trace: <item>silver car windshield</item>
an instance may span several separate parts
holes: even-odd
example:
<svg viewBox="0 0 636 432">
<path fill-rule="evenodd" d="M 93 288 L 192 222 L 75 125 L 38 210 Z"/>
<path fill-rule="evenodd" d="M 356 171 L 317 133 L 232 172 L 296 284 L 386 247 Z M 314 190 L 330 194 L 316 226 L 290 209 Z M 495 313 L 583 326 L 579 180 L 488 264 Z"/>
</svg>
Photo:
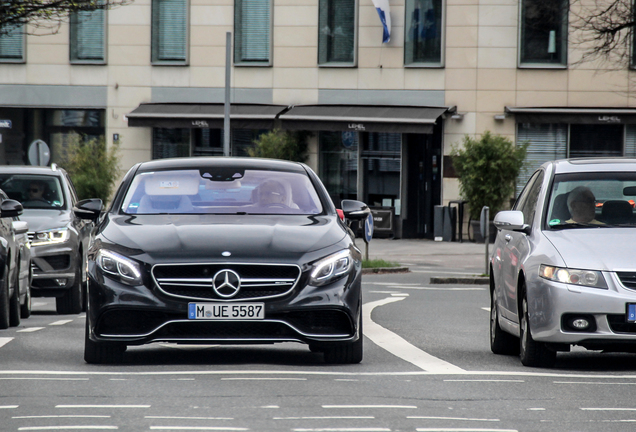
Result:
<svg viewBox="0 0 636 432">
<path fill-rule="evenodd" d="M 308 176 L 298 173 L 274 171 L 238 169 L 230 171 L 226 168 L 220 171 L 213 168 L 200 168 L 202 169 L 174 170 L 138 173 L 133 180 L 127 192 L 121 208 L 124 213 L 131 214 L 294 214 L 314 215 L 323 213 L 323 208 L 317 192 Z"/>
<path fill-rule="evenodd" d="M 556 175 L 549 198 L 547 225 L 549 229 L 628 227 L 636 227 L 636 214 L 634 210 L 636 197 L 636 173 L 581 173 Z"/>
</svg>

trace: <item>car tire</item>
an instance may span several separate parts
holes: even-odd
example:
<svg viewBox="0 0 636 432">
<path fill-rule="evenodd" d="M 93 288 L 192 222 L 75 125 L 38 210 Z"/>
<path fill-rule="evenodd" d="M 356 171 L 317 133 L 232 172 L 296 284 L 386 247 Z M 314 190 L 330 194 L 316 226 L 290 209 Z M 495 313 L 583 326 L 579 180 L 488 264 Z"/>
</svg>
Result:
<svg viewBox="0 0 636 432">
<path fill-rule="evenodd" d="M 21 318 L 25 319 L 31 317 L 32 307 L 32 300 L 30 284 L 32 279 L 31 274 L 31 269 L 29 269 L 29 276 L 27 280 L 26 287 L 26 292 L 25 299 L 24 303 L 20 306 L 20 312 Z"/>
<path fill-rule="evenodd" d="M 89 336 L 89 321 L 87 316 L 86 323 L 85 337 L 84 358 L 85 362 L 91 364 L 117 364 L 123 362 L 123 356 L 126 349 L 126 345 L 114 343 L 96 342 L 91 340 Z"/>
<path fill-rule="evenodd" d="M 491 350 L 494 354 L 507 355 L 518 355 L 519 353 L 520 343 L 518 338 L 502 330 L 498 321 L 498 305 L 494 290 L 491 290 L 490 336 L 490 344 Z"/>
<path fill-rule="evenodd" d="M 80 258 L 80 262 L 76 264 L 74 283 L 61 297 L 56 297 L 56 310 L 58 314 L 78 314 L 82 312 L 84 303 L 83 296 L 84 292 L 81 278 L 82 272 L 81 267 L 82 261 Z"/>
<path fill-rule="evenodd" d="M 10 322 L 9 315 L 10 317 L 10 308 L 9 289 L 8 268 L 5 266 L 1 284 L 0 285 L 0 329 L 5 329 L 9 328 Z"/>
<path fill-rule="evenodd" d="M 521 362 L 524 366 L 537 367 L 552 367 L 556 360 L 556 352 L 547 348 L 546 344 L 540 342 L 534 341 L 531 334 L 527 298 L 525 294 L 525 289 L 523 296 L 520 317 L 520 358 Z"/>
<path fill-rule="evenodd" d="M 360 307 L 358 322 L 358 327 L 359 337 L 357 341 L 350 343 L 342 344 L 326 347 L 324 350 L 324 359 L 326 364 L 356 364 L 361 362 L 363 357 L 363 340 L 362 317 L 362 312 Z"/>
<path fill-rule="evenodd" d="M 18 264 L 15 275 L 16 273 L 15 279 L 14 290 L 13 294 L 10 299 L 9 323 L 11 327 L 16 327 L 20 325 L 21 319 L 20 308 L 19 285 L 19 273 L 20 269 Z"/>
</svg>

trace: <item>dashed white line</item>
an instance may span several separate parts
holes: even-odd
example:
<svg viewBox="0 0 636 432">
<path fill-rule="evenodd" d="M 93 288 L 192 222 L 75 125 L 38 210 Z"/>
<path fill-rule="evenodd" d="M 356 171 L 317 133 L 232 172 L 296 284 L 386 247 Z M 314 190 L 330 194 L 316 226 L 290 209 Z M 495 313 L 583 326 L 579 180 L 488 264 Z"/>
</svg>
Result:
<svg viewBox="0 0 636 432">
<path fill-rule="evenodd" d="M 417 419 L 440 420 L 451 420 L 464 421 L 487 422 L 499 422 L 501 419 L 494 419 L 472 418 L 450 417 L 421 416 L 407 416 L 408 419 Z"/>
<path fill-rule="evenodd" d="M 523 383 L 526 381 L 522 380 L 514 380 L 492 379 L 445 379 L 444 382 L 502 382 L 508 383 L 510 382 Z"/>
<path fill-rule="evenodd" d="M 477 428 L 479 429 L 473 428 L 416 428 L 416 432 L 519 432 L 515 429 L 487 429 Z"/>
<path fill-rule="evenodd" d="M 0 340 L 0 347 L 4 346 L 5 345 L 10 342 L 10 341 L 14 339 L 13 337 L 1 337 Z"/>
<path fill-rule="evenodd" d="M 224 417 L 198 417 L 176 416 L 146 416 L 143 418 L 150 419 L 168 419 L 191 420 L 234 420 L 234 418 Z"/>
<path fill-rule="evenodd" d="M 322 405 L 322 408 L 329 409 L 388 409 L 417 409 L 417 406 L 405 405 Z"/>
<path fill-rule="evenodd" d="M 56 321 L 52 323 L 49 324 L 49 326 L 57 326 L 64 325 L 73 321 L 72 319 L 67 319 L 69 320 L 62 320 Z"/>
<path fill-rule="evenodd" d="M 313 428 L 309 429 L 305 428 L 296 428 L 292 431 L 299 432 L 390 432 L 392 429 L 382 428 Z"/>
<path fill-rule="evenodd" d="M 226 378 L 221 378 L 221 380 L 228 380 L 230 381 L 235 380 L 258 381 L 305 381 L 308 379 L 306 378 L 294 378 L 272 377 L 257 377 L 251 378 L 253 377 L 234 377 L 228 378 L 230 377 Z"/>
<path fill-rule="evenodd" d="M 308 416 L 306 417 L 274 417 L 273 420 L 331 420 L 352 419 L 375 419 L 375 416 Z"/>
<path fill-rule="evenodd" d="M 13 416 L 12 419 L 35 419 L 56 418 L 111 418 L 111 415 L 41 415 L 39 416 Z"/>
<path fill-rule="evenodd" d="M 116 426 L 109 426 L 87 425 L 69 425 L 67 426 L 44 426 L 26 427 L 22 427 L 18 428 L 18 431 L 28 431 L 51 430 L 116 430 L 119 428 Z"/>
<path fill-rule="evenodd" d="M 223 431 L 245 431 L 250 430 L 247 428 L 242 428 L 220 427 L 213 427 L 199 426 L 201 427 L 193 426 L 150 426 L 150 430 L 200 430 Z"/>
<path fill-rule="evenodd" d="M 600 382 L 585 382 L 563 381 L 553 381 L 554 384 L 566 384 L 587 385 L 636 385 L 636 383 L 632 383 Z"/>
<path fill-rule="evenodd" d="M 85 408 L 90 409 L 104 408 L 113 409 L 117 409 L 121 408 L 126 409 L 132 408 L 133 409 L 150 408 L 152 405 L 56 405 L 55 408 L 62 409 L 70 408 L 77 409 L 81 409 Z"/>
<path fill-rule="evenodd" d="M 26 333 L 38 331 L 43 329 L 46 327 L 29 327 L 15 331 L 18 332 L 24 332 Z"/>
<path fill-rule="evenodd" d="M 580 410 L 589 411 L 636 411 L 636 408 L 619 408 L 613 407 L 615 408 L 579 408 Z"/>
<path fill-rule="evenodd" d="M 22 380 L 47 381 L 87 381 L 90 379 L 88 378 L 62 378 L 40 377 L 5 377 L 7 378 L 2 377 L 0 380 Z"/>
<path fill-rule="evenodd" d="M 0 409 L 14 409 L 19 407 L 19 405 L 3 405 L 5 406 L 0 405 Z"/>
</svg>

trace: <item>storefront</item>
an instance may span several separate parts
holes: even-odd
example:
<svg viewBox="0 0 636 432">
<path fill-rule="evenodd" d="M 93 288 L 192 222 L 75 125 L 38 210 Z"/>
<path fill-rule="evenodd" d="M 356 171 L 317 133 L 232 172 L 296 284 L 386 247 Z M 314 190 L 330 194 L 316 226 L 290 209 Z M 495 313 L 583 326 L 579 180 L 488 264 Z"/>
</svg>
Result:
<svg viewBox="0 0 636 432">
<path fill-rule="evenodd" d="M 231 154 L 235 156 L 247 156 L 246 150 L 262 132 L 276 128 L 297 131 L 307 131 L 313 133 L 318 158 L 316 170 L 338 208 L 342 199 L 358 199 L 368 203 L 373 208 L 389 209 L 393 212 L 392 235 L 399 237 L 432 237 L 433 207 L 441 202 L 442 115 L 450 110 L 444 107 L 363 106 L 343 105 L 313 105 L 295 106 L 232 104 L 230 115 L 231 137 Z M 141 105 L 127 116 L 129 127 L 153 127 L 152 158 L 223 155 L 223 130 L 224 104 L 180 104 L 158 103 Z"/>
</svg>

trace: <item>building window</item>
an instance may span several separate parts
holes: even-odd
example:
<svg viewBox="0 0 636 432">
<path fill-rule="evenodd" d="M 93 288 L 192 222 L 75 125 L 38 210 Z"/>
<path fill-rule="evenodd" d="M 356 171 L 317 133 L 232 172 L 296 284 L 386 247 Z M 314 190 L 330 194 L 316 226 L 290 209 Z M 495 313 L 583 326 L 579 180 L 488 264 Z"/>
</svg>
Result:
<svg viewBox="0 0 636 432">
<path fill-rule="evenodd" d="M 443 0 L 406 0 L 405 37 L 404 53 L 405 65 L 420 66 L 442 66 L 443 28 Z"/>
<path fill-rule="evenodd" d="M 271 65 L 271 35 L 272 23 L 271 16 L 272 0 L 235 0 L 234 63 L 238 65 Z"/>
<path fill-rule="evenodd" d="M 152 62 L 158 64 L 186 64 L 187 60 L 188 22 L 188 4 L 187 0 L 152 0 Z"/>
<path fill-rule="evenodd" d="M 534 172 L 544 163 L 551 160 L 567 158 L 568 124 L 555 124 L 519 123 L 517 134 L 517 143 L 528 143 L 526 158 L 524 162 L 524 166 L 517 179 L 516 186 L 516 196 L 520 193 Z"/>
<path fill-rule="evenodd" d="M 102 9 L 91 11 L 81 11 L 71 14 L 70 23 L 70 59 L 72 63 L 105 63 L 105 40 L 106 18 L 106 11 Z"/>
<path fill-rule="evenodd" d="M 319 7 L 318 65 L 339 66 L 355 66 L 356 27 L 357 28 L 356 0 L 320 0 Z"/>
<path fill-rule="evenodd" d="M 365 202 L 370 206 L 393 206 L 396 199 L 400 199 L 401 150 L 402 134 L 398 133 L 364 133 L 362 137 L 362 146 L 361 157 L 363 161 L 364 178 L 363 182 Z"/>
<path fill-rule="evenodd" d="M 342 199 L 357 199 L 358 157 L 358 133 L 349 131 L 341 132 L 325 132 L 319 132 L 319 142 L 320 154 L 319 169 L 320 177 L 336 207 L 340 208 Z"/>
<path fill-rule="evenodd" d="M 25 44 L 23 28 L 21 25 L 10 30 L 5 34 L 0 37 L 0 62 L 11 62 L 20 63 L 25 61 L 24 50 L 25 52 Z"/>
<path fill-rule="evenodd" d="M 539 0 L 522 0 L 520 11 L 520 41 L 519 60 L 520 66 L 540 67 L 553 66 L 567 66 L 567 35 L 569 0 L 555 0 L 551 1 Z"/>
</svg>

